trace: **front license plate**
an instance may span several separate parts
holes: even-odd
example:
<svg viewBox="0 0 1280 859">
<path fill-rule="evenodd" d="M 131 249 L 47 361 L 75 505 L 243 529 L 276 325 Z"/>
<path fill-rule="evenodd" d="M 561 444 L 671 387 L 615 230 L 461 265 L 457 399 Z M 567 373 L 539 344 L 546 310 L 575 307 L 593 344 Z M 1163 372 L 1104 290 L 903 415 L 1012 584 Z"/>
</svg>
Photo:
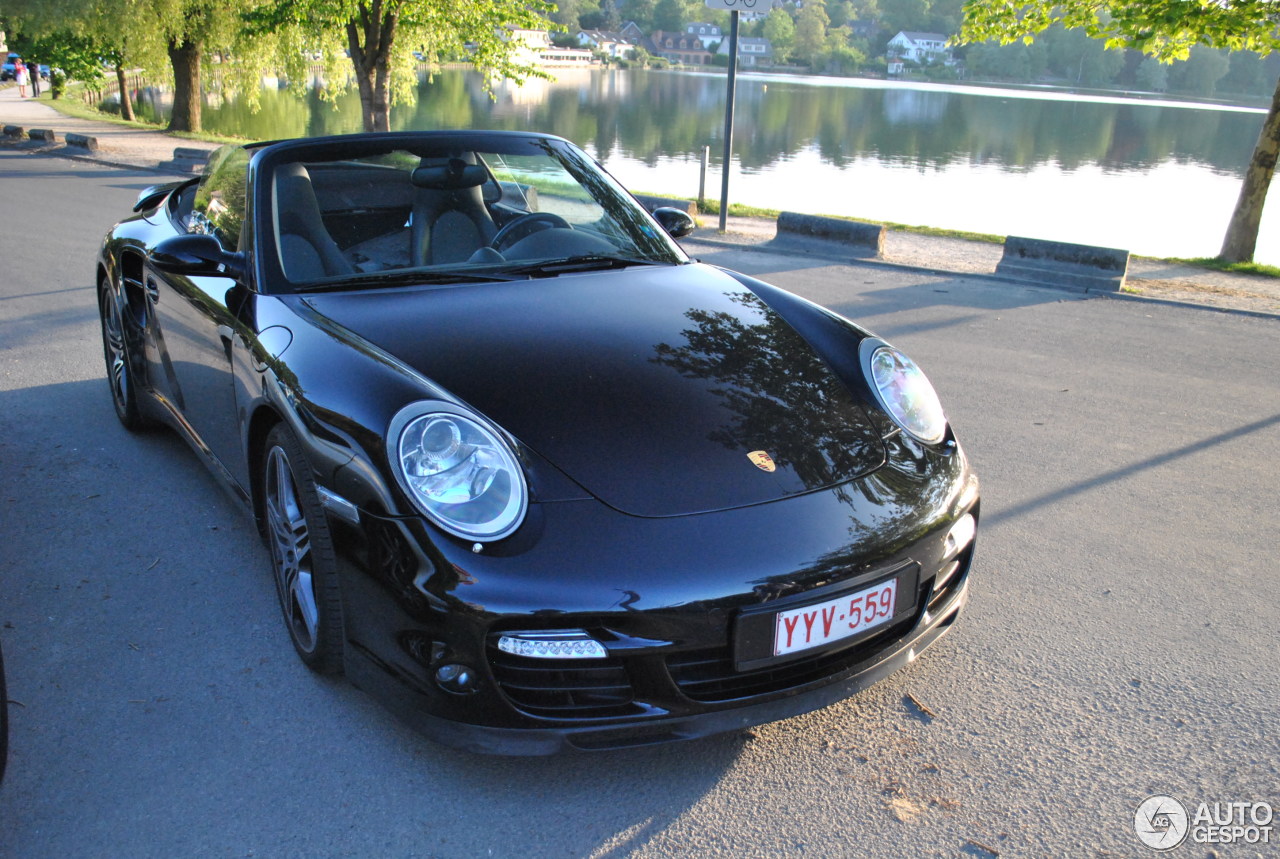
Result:
<svg viewBox="0 0 1280 859">
<path fill-rule="evenodd" d="M 850 595 L 840 597 L 820 603 L 778 613 L 775 620 L 774 655 L 779 656 L 822 646 L 857 634 L 885 623 L 892 619 L 896 609 L 898 576 Z"/>
</svg>

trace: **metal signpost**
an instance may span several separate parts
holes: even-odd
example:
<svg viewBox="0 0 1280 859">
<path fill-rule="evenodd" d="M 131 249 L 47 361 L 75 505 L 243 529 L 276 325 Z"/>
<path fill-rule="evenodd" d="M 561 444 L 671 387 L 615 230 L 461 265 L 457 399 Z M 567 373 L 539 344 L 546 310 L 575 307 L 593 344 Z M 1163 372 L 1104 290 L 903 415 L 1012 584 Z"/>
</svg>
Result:
<svg viewBox="0 0 1280 859">
<path fill-rule="evenodd" d="M 720 203 L 719 232 L 725 232 L 727 222 L 729 177 L 731 164 L 738 43 L 739 22 L 740 10 L 752 11 L 761 0 L 704 0 L 706 8 L 730 11 L 731 18 L 724 149 L 722 168 L 722 186 Z"/>
</svg>

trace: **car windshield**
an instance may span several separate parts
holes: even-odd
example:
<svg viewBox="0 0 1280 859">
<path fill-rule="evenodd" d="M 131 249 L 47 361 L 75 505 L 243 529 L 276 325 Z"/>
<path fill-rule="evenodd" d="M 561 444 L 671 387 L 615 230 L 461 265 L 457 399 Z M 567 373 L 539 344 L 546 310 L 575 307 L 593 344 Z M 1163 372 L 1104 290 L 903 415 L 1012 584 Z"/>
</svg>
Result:
<svg viewBox="0 0 1280 859">
<path fill-rule="evenodd" d="M 382 283 L 412 281 L 434 282 L 551 275 L 584 269 L 687 262 L 678 245 L 627 194 L 584 153 L 562 141 L 524 136 L 476 138 L 386 139 L 351 147 L 302 147 L 294 158 L 274 159 L 262 180 L 270 197 L 269 228 L 281 277 L 293 288 L 333 288 L 357 279 Z"/>
</svg>

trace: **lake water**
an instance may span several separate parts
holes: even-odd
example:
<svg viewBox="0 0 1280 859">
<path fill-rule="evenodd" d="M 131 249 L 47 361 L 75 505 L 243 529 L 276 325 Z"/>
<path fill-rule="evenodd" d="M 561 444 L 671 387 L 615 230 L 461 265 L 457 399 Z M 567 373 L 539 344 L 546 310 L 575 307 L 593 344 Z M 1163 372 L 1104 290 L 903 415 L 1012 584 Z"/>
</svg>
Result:
<svg viewBox="0 0 1280 859">
<path fill-rule="evenodd" d="M 1035 91 L 782 75 L 741 74 L 739 79 L 729 200 L 767 208 L 1110 246 L 1155 256 L 1216 256 L 1262 121 L 1264 109 Z M 393 129 L 477 127 L 547 131 L 571 139 L 591 152 L 625 185 L 639 192 L 696 197 L 702 146 L 712 147 L 706 196 L 719 199 L 725 99 L 724 73 L 559 69 L 556 81 L 499 82 L 491 100 L 474 71 L 446 70 L 420 86 L 418 103 L 393 109 Z M 265 90 L 262 109 L 254 115 L 234 101 L 208 104 L 204 117 L 207 130 L 263 139 L 359 131 L 358 98 L 349 94 L 330 106 L 311 91 Z M 1264 217 L 1257 260 L 1280 265 L 1280 218 Z"/>
</svg>

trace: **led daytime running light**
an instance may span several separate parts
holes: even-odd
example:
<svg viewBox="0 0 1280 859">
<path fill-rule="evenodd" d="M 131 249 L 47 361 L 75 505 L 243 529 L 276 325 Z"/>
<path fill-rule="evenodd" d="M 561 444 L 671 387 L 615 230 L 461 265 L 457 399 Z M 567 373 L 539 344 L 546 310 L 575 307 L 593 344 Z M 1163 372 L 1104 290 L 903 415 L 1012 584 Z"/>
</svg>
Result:
<svg viewBox="0 0 1280 859">
<path fill-rule="evenodd" d="M 560 633 L 511 633 L 502 635 L 498 641 L 498 648 L 504 652 L 519 656 L 542 659 L 598 659 L 607 658 L 608 654 L 603 645 L 591 638 L 584 631 Z"/>
</svg>

